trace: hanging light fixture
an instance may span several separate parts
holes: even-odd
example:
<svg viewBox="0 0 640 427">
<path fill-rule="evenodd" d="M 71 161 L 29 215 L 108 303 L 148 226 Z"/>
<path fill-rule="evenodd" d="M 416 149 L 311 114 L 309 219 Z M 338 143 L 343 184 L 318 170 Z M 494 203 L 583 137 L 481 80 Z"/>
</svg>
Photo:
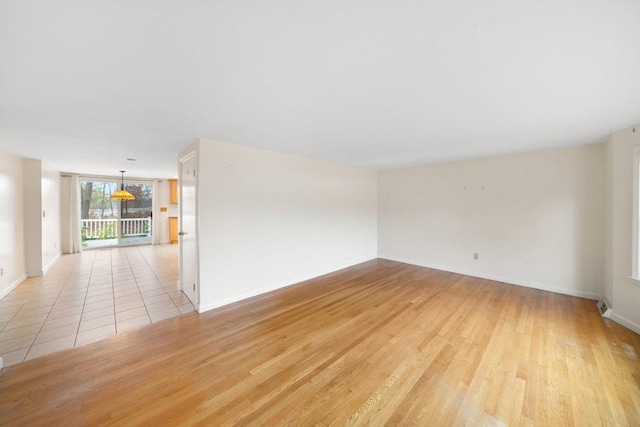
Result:
<svg viewBox="0 0 640 427">
<path fill-rule="evenodd" d="M 121 189 L 113 193 L 110 197 L 111 200 L 135 200 L 135 196 L 125 190 L 124 183 L 124 172 L 126 171 L 120 170 L 122 177 Z"/>
</svg>

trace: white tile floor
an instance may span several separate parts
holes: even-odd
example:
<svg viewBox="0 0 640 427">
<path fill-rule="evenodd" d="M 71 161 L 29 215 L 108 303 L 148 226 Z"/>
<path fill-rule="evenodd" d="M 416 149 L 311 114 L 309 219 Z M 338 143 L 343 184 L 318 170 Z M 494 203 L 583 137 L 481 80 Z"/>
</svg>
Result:
<svg viewBox="0 0 640 427">
<path fill-rule="evenodd" d="M 86 250 L 79 254 L 63 255 L 46 276 L 27 279 L 0 301 L 0 355 L 3 359 L 4 367 L 61 350 L 82 345 L 185 313 L 193 311 L 194 307 L 182 292 L 176 290 L 178 263 L 177 245 L 150 245 L 98 250 Z"/>
</svg>

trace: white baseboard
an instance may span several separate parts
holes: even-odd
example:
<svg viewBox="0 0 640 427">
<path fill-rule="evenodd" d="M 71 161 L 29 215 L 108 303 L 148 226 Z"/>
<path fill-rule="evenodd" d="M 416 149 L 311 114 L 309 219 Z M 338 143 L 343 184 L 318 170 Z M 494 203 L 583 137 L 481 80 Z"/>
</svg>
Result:
<svg viewBox="0 0 640 427">
<path fill-rule="evenodd" d="M 614 309 L 610 316 L 610 319 L 633 331 L 638 334 L 640 334 L 640 324 L 634 322 L 624 317 L 617 314 L 616 313 Z"/>
<path fill-rule="evenodd" d="M 207 304 L 199 304 L 195 309 L 200 313 L 227 305 L 266 293 L 298 284 L 302 282 L 316 278 L 346 268 L 368 261 L 375 259 L 374 257 L 370 259 L 362 260 L 344 265 L 323 273 L 315 274 L 292 281 L 283 282 L 272 285 L 234 296 L 220 300 Z"/>
<path fill-rule="evenodd" d="M 0 293 L 0 299 L 4 298 L 7 295 L 21 283 L 27 278 L 27 274 L 23 274 L 15 281 Z"/>
<path fill-rule="evenodd" d="M 245 293 L 227 298 L 203 305 L 198 304 L 197 311 L 200 313 L 213 309 L 228 305 L 246 299 L 279 289 L 289 286 L 294 284 L 288 284 L 290 285 L 278 286 L 272 286 L 263 288 L 250 292 Z"/>
<path fill-rule="evenodd" d="M 432 264 L 419 261 L 394 257 L 383 256 L 379 256 L 379 258 L 435 269 L 479 278 L 491 280 L 514 285 L 537 289 L 551 292 L 573 296 L 595 300 L 599 300 L 602 296 L 599 294 L 555 287 L 537 283 L 526 282 L 513 278 L 486 274 L 458 268 Z"/>
<path fill-rule="evenodd" d="M 55 264 L 59 259 L 61 256 L 61 252 L 58 252 L 51 260 L 43 269 L 43 275 L 49 274 L 48 273 L 49 271 Z"/>
<path fill-rule="evenodd" d="M 227 305 L 240 301 L 276 290 L 285 288 L 289 286 L 292 286 L 303 281 L 305 281 L 301 280 L 293 283 L 275 285 L 258 289 L 254 291 L 249 292 L 234 296 L 214 302 L 209 304 L 203 305 L 198 305 L 197 310 L 200 313 Z"/>
<path fill-rule="evenodd" d="M 300 280 L 292 283 L 277 284 L 241 294 L 220 300 L 204 305 L 200 305 L 196 308 L 199 313 L 224 306 L 240 301 L 256 296 L 276 290 L 285 288 L 289 286 L 292 286 L 305 280 L 311 279 L 314 277 L 310 277 L 307 279 Z"/>
</svg>

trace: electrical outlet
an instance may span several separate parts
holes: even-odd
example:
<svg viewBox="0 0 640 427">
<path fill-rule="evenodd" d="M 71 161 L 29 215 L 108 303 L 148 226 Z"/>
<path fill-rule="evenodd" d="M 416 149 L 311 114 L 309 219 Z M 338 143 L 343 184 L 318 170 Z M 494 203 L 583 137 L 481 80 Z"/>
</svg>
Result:
<svg viewBox="0 0 640 427">
<path fill-rule="evenodd" d="M 479 260 L 479 255 L 478 253 L 474 253 L 473 255 L 473 259 L 475 260 Z"/>
</svg>

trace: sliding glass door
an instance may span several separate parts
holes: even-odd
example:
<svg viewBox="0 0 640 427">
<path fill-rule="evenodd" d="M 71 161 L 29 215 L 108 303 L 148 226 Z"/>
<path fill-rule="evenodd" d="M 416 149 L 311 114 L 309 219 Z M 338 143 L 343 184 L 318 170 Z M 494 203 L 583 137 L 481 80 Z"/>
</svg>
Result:
<svg viewBox="0 0 640 427">
<path fill-rule="evenodd" d="M 117 179 L 110 180 L 88 178 L 80 180 L 81 192 L 81 216 L 80 223 L 83 248 L 91 248 L 152 243 L 152 205 L 153 183 L 133 182 L 125 184 L 125 189 L 135 196 L 135 200 L 123 201 L 111 200 L 111 195 L 121 187 Z"/>
<path fill-rule="evenodd" d="M 126 185 L 126 190 L 135 196 L 135 200 L 122 201 L 120 204 L 120 240 L 119 244 L 147 244 L 152 242 L 152 204 L 153 184 L 135 183 L 130 183 Z"/>
</svg>

